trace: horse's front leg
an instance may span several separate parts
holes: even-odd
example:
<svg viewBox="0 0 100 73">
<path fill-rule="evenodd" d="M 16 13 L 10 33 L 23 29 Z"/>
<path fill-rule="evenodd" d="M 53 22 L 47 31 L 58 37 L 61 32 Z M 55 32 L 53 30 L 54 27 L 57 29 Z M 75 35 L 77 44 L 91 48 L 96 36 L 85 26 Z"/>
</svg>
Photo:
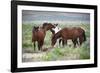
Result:
<svg viewBox="0 0 100 73">
<path fill-rule="evenodd" d="M 61 46 L 61 43 L 62 39 L 59 39 L 59 46 Z"/>
<path fill-rule="evenodd" d="M 38 51 L 40 51 L 40 43 L 41 42 L 37 41 L 38 45 Z"/>
<path fill-rule="evenodd" d="M 65 45 L 67 45 L 67 40 L 65 40 Z"/>
<path fill-rule="evenodd" d="M 79 37 L 80 47 L 82 45 L 83 41 L 83 37 Z"/>
<path fill-rule="evenodd" d="M 38 40 L 38 49 L 40 52 L 40 42 Z"/>
<path fill-rule="evenodd" d="M 33 43 L 34 47 L 34 52 L 35 50 L 35 46 L 36 48 L 35 42 L 35 40 Z"/>
<path fill-rule="evenodd" d="M 41 52 L 43 50 L 42 46 L 43 48 L 44 41 L 41 41 L 40 44 L 40 48 Z"/>
<path fill-rule="evenodd" d="M 64 48 L 65 44 L 67 44 L 66 39 L 62 39 L 62 44 Z"/>
<path fill-rule="evenodd" d="M 44 41 L 39 41 L 38 44 L 38 48 L 40 52 L 42 50 L 43 42 Z"/>
</svg>

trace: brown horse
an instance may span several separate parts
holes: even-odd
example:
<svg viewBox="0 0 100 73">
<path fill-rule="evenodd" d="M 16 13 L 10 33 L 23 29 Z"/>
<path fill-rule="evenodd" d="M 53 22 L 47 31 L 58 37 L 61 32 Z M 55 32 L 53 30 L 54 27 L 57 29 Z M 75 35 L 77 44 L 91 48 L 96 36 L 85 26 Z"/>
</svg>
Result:
<svg viewBox="0 0 100 73">
<path fill-rule="evenodd" d="M 76 47 L 77 41 L 78 37 L 79 38 L 80 46 L 86 39 L 85 32 L 82 28 L 78 27 L 75 27 L 71 28 L 64 28 L 58 32 L 52 37 L 52 41 L 51 45 L 54 46 L 58 38 L 62 38 L 65 44 L 66 40 L 72 39 L 71 40 L 73 41 L 74 45 L 74 47 Z"/>
<path fill-rule="evenodd" d="M 76 45 L 80 45 L 85 41 L 86 41 L 85 31 L 81 28 L 79 27 L 74 27 L 72 28 L 78 31 L 80 36 L 77 38 L 79 38 L 79 42 L 78 43 L 78 39 L 72 39 L 72 41 L 74 44 L 74 45 L 78 44 Z M 65 43 L 67 46 L 67 40 L 63 40 L 62 38 L 62 44 L 64 47 Z M 61 41 L 60 39 L 59 44 Z"/>
<path fill-rule="evenodd" d="M 34 50 L 35 48 L 35 44 L 36 40 L 38 44 L 38 49 L 41 50 L 44 43 L 44 39 L 46 34 L 46 30 L 47 31 L 55 27 L 53 25 L 49 23 L 49 24 L 44 23 L 43 26 L 43 27 L 38 27 L 34 26 L 32 30 L 32 41 L 34 45 Z M 44 25 L 45 25 L 46 26 L 44 26 Z"/>
<path fill-rule="evenodd" d="M 34 51 L 36 46 L 35 47 L 36 40 L 38 44 L 38 48 L 40 51 L 40 47 L 41 49 L 44 41 L 45 33 L 45 31 L 41 29 L 41 32 L 39 28 L 40 27 L 35 27 L 34 25 L 32 32 L 32 41 L 34 45 Z"/>
<path fill-rule="evenodd" d="M 50 31 L 53 32 L 52 37 L 59 31 L 63 28 L 58 27 L 58 24 L 54 24 L 55 28 L 54 28 Z M 67 46 L 67 40 L 65 41 L 61 38 L 58 39 L 59 43 L 59 47 L 60 46 L 62 42 L 63 48 L 66 43 Z"/>
</svg>

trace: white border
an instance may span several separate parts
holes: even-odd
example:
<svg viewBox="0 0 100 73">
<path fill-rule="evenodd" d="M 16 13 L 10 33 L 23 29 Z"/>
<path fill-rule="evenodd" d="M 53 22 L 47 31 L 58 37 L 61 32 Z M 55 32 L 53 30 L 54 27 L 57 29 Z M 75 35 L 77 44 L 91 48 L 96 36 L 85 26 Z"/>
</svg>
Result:
<svg viewBox="0 0 100 73">
<path fill-rule="evenodd" d="M 17 41 L 18 45 L 18 47 L 17 50 L 18 48 L 17 55 L 18 59 L 17 60 L 18 68 L 33 67 L 47 66 L 51 66 L 64 65 L 70 65 L 85 64 L 93 64 L 94 62 L 94 10 L 90 9 L 83 9 L 69 8 L 65 8 L 51 7 L 44 7 L 40 6 L 42 7 L 38 6 L 27 6 L 19 5 L 18 8 L 18 13 L 17 11 L 18 15 L 17 13 L 18 17 L 17 21 L 18 20 L 17 22 L 19 23 L 17 24 L 18 26 L 17 30 L 18 34 L 18 37 L 17 35 L 18 41 L 17 39 L 18 43 Z M 42 62 L 28 62 L 22 63 L 22 12 L 23 8 L 25 10 L 32 10 L 47 11 L 56 11 L 69 12 L 73 12 L 86 13 L 90 13 L 90 37 L 91 35 L 90 40 L 90 49 L 91 47 L 90 52 L 90 59 L 88 60 L 75 60 L 61 61 L 56 61 Z"/>
</svg>

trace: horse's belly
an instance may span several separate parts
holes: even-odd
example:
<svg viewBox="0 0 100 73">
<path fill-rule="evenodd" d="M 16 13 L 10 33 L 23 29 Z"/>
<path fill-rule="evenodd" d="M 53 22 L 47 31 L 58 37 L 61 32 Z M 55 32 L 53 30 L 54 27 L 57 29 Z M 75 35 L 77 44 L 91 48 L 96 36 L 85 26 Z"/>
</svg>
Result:
<svg viewBox="0 0 100 73">
<path fill-rule="evenodd" d="M 67 36 L 69 35 L 62 37 L 65 39 L 73 39 L 73 37 L 71 36 Z"/>
</svg>

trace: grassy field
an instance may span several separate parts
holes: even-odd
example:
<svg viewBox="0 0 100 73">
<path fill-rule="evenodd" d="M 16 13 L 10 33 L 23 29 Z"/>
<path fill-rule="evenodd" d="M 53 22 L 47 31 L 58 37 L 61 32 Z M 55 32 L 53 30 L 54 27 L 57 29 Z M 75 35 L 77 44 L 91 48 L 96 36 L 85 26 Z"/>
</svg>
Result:
<svg viewBox="0 0 100 73">
<path fill-rule="evenodd" d="M 49 51 L 42 53 L 44 52 L 40 53 L 42 52 L 34 53 L 34 48 L 32 44 L 32 39 L 31 41 L 32 37 L 32 27 L 35 26 L 39 26 L 34 23 L 30 24 L 23 24 L 22 27 L 22 43 L 23 55 L 27 53 L 30 54 L 31 52 L 31 56 L 32 56 L 30 61 L 48 61 L 63 60 L 74 60 L 85 59 L 89 59 L 90 57 L 90 25 L 88 24 L 77 24 L 79 25 L 74 24 L 76 25 L 72 24 L 68 25 L 67 23 L 63 24 L 61 24 L 58 26 L 62 28 L 67 27 L 80 27 L 84 29 L 86 33 L 86 35 L 87 41 L 82 44 L 83 45 L 79 47 L 78 45 L 77 48 L 74 48 L 72 43 L 69 39 L 68 44 L 68 45 L 64 47 L 58 45 L 54 48 Z M 47 32 L 46 33 L 46 34 L 43 47 L 47 48 L 50 47 L 51 47 L 51 37 L 52 33 L 49 31 Z M 27 62 L 30 60 L 25 61 L 26 56 L 24 56 L 22 60 L 24 61 L 22 62 Z M 37 57 L 37 56 L 39 53 L 39 57 Z M 34 55 L 35 53 L 35 57 L 34 59 Z M 36 49 L 38 49 L 37 46 Z M 41 56 L 40 54 L 41 53 Z"/>
</svg>

